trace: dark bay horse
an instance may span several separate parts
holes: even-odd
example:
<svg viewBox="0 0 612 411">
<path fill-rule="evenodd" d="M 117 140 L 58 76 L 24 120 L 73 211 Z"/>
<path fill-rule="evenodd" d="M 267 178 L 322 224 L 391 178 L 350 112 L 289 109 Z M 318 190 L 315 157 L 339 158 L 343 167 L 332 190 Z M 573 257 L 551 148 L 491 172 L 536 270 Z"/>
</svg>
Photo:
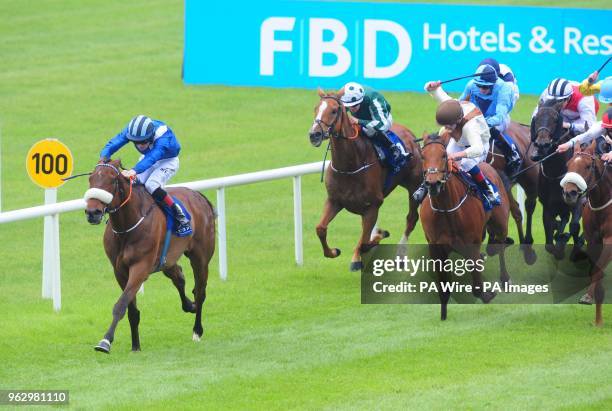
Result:
<svg viewBox="0 0 612 411">
<path fill-rule="evenodd" d="M 580 220 L 582 208 L 582 202 L 577 202 L 574 206 L 570 206 L 564 202 L 561 188 L 558 184 L 567 171 L 567 162 L 571 156 L 571 150 L 560 154 L 554 154 L 558 146 L 571 138 L 571 134 L 562 127 L 563 119 L 561 114 L 562 102 L 551 100 L 539 104 L 538 111 L 532 120 L 531 137 L 534 148 L 532 152 L 531 159 L 535 161 L 541 160 L 548 156 L 552 155 L 540 164 L 538 191 L 538 197 L 543 207 L 542 215 L 546 242 L 546 250 L 558 259 L 563 259 L 565 252 L 565 246 L 571 236 L 574 243 L 570 257 L 573 261 L 580 255 L 583 239 L 580 233 Z M 566 225 L 570 222 L 570 234 L 564 233 Z"/>
<path fill-rule="evenodd" d="M 112 310 L 113 318 L 110 327 L 95 349 L 109 354 L 117 324 L 124 316 L 127 308 L 132 340 L 132 351 L 140 351 L 139 330 L 140 313 L 136 304 L 136 293 L 150 274 L 160 270 L 171 279 L 178 291 L 184 312 L 195 313 L 195 323 L 193 329 L 193 341 L 199 341 L 203 333 L 202 321 L 202 306 L 205 301 L 209 262 L 214 252 L 215 242 L 215 215 L 211 203 L 201 194 L 186 188 L 169 188 L 168 193 L 179 199 L 191 214 L 193 234 L 182 239 L 172 235 L 164 264 L 159 267 L 166 231 L 166 219 L 162 210 L 158 207 L 142 185 L 137 185 L 121 175 L 121 161 L 115 160 L 108 163 L 101 162 L 97 164 L 89 179 L 90 189 L 85 193 L 87 219 L 90 224 L 100 224 L 105 213 L 110 217 L 104 233 L 104 248 L 113 268 L 116 279 L 123 292 Z M 185 281 L 182 270 L 177 261 L 184 253 L 189 259 L 193 270 L 195 282 L 194 292 L 195 303 L 185 295 Z"/>
<path fill-rule="evenodd" d="M 529 127 L 525 126 L 513 121 L 506 130 L 506 133 L 511 136 L 515 143 L 523 160 L 521 170 L 527 169 L 527 171 L 520 173 L 516 179 L 512 180 L 511 176 L 507 176 L 505 171 L 506 165 L 506 161 L 504 153 L 494 141 L 490 146 L 489 152 L 486 162 L 495 168 L 505 184 L 506 191 L 509 197 L 511 214 L 516 224 L 520 243 L 526 262 L 533 264 L 536 258 L 535 253 L 531 247 L 534 241 L 532 235 L 532 218 L 538 198 L 538 189 L 539 171 L 537 167 L 531 167 L 534 163 L 529 154 L 531 145 Z M 526 230 L 523 233 L 523 217 L 518 203 L 514 197 L 511 189 L 517 182 L 525 193 Z"/>
<path fill-rule="evenodd" d="M 604 300 L 605 291 L 603 285 L 603 276 L 607 266 L 612 258 L 612 174 L 611 165 L 602 161 L 595 153 L 595 142 L 585 152 L 576 152 L 567 165 L 568 172 L 562 180 L 563 196 L 566 202 L 571 205 L 576 205 L 580 197 L 587 197 L 587 204 L 582 212 L 584 234 L 587 242 L 587 254 L 591 261 L 591 284 L 587 293 L 581 298 L 580 302 L 586 304 L 596 303 L 595 325 L 599 326 L 603 325 L 602 305 Z"/>
<path fill-rule="evenodd" d="M 480 163 L 479 167 L 486 177 L 497 186 L 502 200 L 500 205 L 485 213 L 481 200 L 472 194 L 461 179 L 453 171 L 453 164 L 448 158 L 446 150 L 447 138 L 433 134 L 426 137 L 422 148 L 424 179 L 428 194 L 422 203 L 420 213 L 421 221 L 429 246 L 430 258 L 445 261 L 453 250 L 467 258 L 475 260 L 481 258 L 480 249 L 486 230 L 489 234 L 489 243 L 498 245 L 500 268 L 500 280 L 504 283 L 509 281 L 509 275 L 506 268 L 504 250 L 508 229 L 509 207 L 508 196 L 501 179 L 495 170 L 487 163 Z M 496 295 L 491 292 L 484 292 L 482 287 L 483 283 L 481 273 L 474 269 L 472 272 L 473 294 L 487 304 Z M 441 304 L 441 320 L 447 319 L 447 307 L 450 296 L 450 292 L 439 289 Z M 448 274 L 443 271 L 438 272 L 439 283 L 449 281 Z"/>
<path fill-rule="evenodd" d="M 410 195 L 420 184 L 422 177 L 420 150 L 412 132 L 404 126 L 395 123 L 391 129 L 402 139 L 407 149 L 412 155 L 408 165 L 390 180 L 389 184 L 385 187 L 385 181 L 388 171 L 379 162 L 374 148 L 368 138 L 359 127 L 353 127 L 345 108 L 340 101 L 343 90 L 337 93 L 325 94 L 319 89 L 320 102 L 315 108 L 315 120 L 309 132 L 311 144 L 318 148 L 324 139 L 330 139 L 331 153 L 331 162 L 326 172 L 325 179 L 328 197 L 325 202 L 322 217 L 316 229 L 325 257 L 334 258 L 341 254 L 338 248 L 331 249 L 327 242 L 327 227 L 334 217 L 343 209 L 362 216 L 362 234 L 353 254 L 350 270 L 355 271 L 362 269 L 361 254 L 366 252 L 378 244 L 381 239 L 390 234 L 381 230 L 371 238 L 371 233 L 377 221 L 379 209 L 385 198 L 396 186 L 400 185 L 409 191 L 409 209 L 404 237 L 406 240 L 418 222 L 417 204 Z"/>
</svg>

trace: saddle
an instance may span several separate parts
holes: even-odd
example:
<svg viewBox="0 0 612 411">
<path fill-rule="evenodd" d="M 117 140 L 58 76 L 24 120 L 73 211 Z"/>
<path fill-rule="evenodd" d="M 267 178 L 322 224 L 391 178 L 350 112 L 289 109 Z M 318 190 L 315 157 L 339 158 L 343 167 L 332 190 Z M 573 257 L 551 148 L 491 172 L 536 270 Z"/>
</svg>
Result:
<svg viewBox="0 0 612 411">
<path fill-rule="evenodd" d="M 453 169 L 454 173 L 459 177 L 468 188 L 468 192 L 480 199 L 482 203 L 485 212 L 491 211 L 494 205 L 490 203 L 482 191 L 480 187 L 476 184 L 468 173 L 462 170 L 457 170 Z M 497 186 L 490 180 L 491 187 L 492 186 L 495 193 L 499 193 Z"/>
<path fill-rule="evenodd" d="M 370 139 L 374 148 L 378 159 L 384 167 L 389 169 L 389 174 L 393 176 L 399 173 L 401 169 L 407 166 L 412 155 L 402 140 L 402 139 L 390 130 L 385 132 L 386 137 L 395 145 L 399 144 L 403 147 L 403 151 L 407 153 L 407 156 L 400 156 L 395 159 L 388 147 L 383 146 L 380 142 L 375 139 Z"/>
</svg>

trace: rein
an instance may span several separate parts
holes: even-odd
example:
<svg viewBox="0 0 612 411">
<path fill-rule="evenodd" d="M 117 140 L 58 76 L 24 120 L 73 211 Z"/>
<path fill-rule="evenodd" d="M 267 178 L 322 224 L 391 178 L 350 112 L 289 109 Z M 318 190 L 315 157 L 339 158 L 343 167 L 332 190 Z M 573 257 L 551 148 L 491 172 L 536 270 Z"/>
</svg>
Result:
<svg viewBox="0 0 612 411">
<path fill-rule="evenodd" d="M 604 161 L 603 165 L 603 169 L 600 174 L 599 179 L 591 186 L 580 194 L 580 197 L 586 196 L 589 207 L 594 211 L 599 211 L 604 209 L 609 206 L 612 202 L 612 196 L 604 205 L 597 207 L 592 206 L 589 194 L 599 185 L 604 178 L 606 173 L 608 170 L 609 163 Z M 596 170 L 596 165 L 595 163 L 597 158 L 593 155 L 589 153 L 585 152 L 578 152 L 575 156 L 588 156 L 591 160 L 591 172 L 587 177 L 589 181 L 594 170 Z"/>
<path fill-rule="evenodd" d="M 320 100 L 329 99 L 336 101 L 339 107 L 333 121 L 329 125 L 320 119 L 316 120 L 317 125 L 321 128 L 323 134 L 323 138 L 330 138 L 324 157 L 321 175 L 321 182 L 323 182 L 323 177 L 326 157 L 331 145 L 331 138 L 339 138 L 351 141 L 358 139 L 360 137 L 358 124 L 352 124 L 351 126 L 354 132 L 353 136 L 345 136 L 342 132 L 342 126 L 341 126 L 339 131 L 336 130 L 339 120 L 341 125 L 342 123 L 342 118 L 349 115 L 338 97 L 331 95 L 324 95 L 320 96 Z M 332 162 L 330 162 L 330 167 L 335 173 L 346 175 L 354 175 L 366 170 L 375 164 L 376 164 L 376 161 L 365 164 L 357 169 L 349 171 L 341 170 L 335 168 Z M 327 132 L 325 129 L 323 126 L 327 127 Z"/>
</svg>

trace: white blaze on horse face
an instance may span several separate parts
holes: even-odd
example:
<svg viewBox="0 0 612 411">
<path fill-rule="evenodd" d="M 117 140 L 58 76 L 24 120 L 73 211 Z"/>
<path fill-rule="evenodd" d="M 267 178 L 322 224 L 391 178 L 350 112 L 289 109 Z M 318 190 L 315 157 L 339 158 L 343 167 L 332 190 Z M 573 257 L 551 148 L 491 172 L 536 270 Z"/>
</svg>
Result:
<svg viewBox="0 0 612 411">
<path fill-rule="evenodd" d="M 84 197 L 85 202 L 90 199 L 96 199 L 100 201 L 105 204 L 110 204 L 113 199 L 113 194 L 105 190 L 98 188 L 90 188 L 85 192 Z"/>
<path fill-rule="evenodd" d="M 328 105 L 326 101 L 322 100 L 319 106 L 319 109 L 316 117 L 314 123 L 313 121 L 312 130 L 313 130 L 318 126 L 318 122 L 321 121 L 322 117 L 326 110 Z"/>
</svg>

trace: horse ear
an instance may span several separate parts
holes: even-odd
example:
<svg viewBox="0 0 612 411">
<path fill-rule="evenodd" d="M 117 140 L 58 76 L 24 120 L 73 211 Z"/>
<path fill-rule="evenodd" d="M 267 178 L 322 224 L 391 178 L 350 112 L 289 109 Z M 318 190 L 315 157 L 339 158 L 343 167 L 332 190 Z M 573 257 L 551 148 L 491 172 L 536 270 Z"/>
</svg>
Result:
<svg viewBox="0 0 612 411">
<path fill-rule="evenodd" d="M 319 87 L 318 86 L 317 92 L 320 97 L 323 97 L 325 94 L 323 90 Z"/>
<path fill-rule="evenodd" d="M 342 97 L 345 93 L 344 91 L 344 87 L 340 88 L 342 89 L 339 89 L 337 93 L 336 93 L 338 97 Z"/>
</svg>

